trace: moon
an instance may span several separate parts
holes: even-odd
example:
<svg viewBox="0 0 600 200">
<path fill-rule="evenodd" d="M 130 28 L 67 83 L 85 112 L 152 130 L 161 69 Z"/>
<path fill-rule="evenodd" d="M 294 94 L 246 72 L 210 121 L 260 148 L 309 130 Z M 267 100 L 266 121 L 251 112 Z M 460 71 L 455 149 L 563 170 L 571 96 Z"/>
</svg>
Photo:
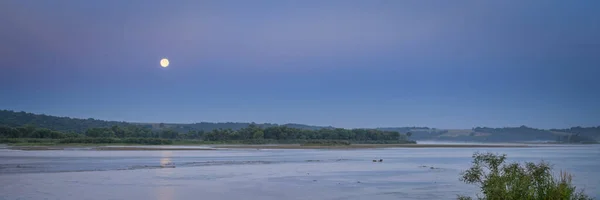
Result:
<svg viewBox="0 0 600 200">
<path fill-rule="evenodd" d="M 169 63 L 169 60 L 165 58 L 164 58 L 160 60 L 160 63 L 161 67 L 165 68 L 168 67 Z"/>
</svg>

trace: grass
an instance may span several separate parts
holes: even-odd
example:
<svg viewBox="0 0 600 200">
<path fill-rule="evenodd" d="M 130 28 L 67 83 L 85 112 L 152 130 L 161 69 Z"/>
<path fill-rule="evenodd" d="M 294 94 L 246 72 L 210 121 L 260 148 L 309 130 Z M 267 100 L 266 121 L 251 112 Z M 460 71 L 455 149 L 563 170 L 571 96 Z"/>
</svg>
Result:
<svg viewBox="0 0 600 200">
<path fill-rule="evenodd" d="M 308 141 L 304 143 L 301 144 L 301 146 L 347 146 L 351 144 L 349 141 L 342 141 L 332 140 L 329 140 L 325 141 Z"/>
</svg>

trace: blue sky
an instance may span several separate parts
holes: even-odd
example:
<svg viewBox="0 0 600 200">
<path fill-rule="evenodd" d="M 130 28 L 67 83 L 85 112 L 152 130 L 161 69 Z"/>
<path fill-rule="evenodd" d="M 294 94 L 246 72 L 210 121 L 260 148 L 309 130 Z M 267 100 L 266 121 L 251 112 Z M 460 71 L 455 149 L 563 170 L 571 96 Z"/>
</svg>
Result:
<svg viewBox="0 0 600 200">
<path fill-rule="evenodd" d="M 242 122 L 299 123 L 350 128 L 359 127 L 420 126 L 444 128 L 500 127 L 524 125 L 543 128 L 600 125 L 600 22 L 599 1 L 588 0 L 578 1 L 539 0 L 525 1 L 408 1 L 355 1 L 351 0 L 305 1 L 238 1 L 224 0 L 214 1 L 110 0 L 104 1 L 70 0 L 43 1 L 29 0 L 0 0 L 0 109 L 4 109 L 64 116 L 138 122 Z M 161 68 L 158 61 L 165 56 L 172 64 L 167 68 Z"/>
</svg>

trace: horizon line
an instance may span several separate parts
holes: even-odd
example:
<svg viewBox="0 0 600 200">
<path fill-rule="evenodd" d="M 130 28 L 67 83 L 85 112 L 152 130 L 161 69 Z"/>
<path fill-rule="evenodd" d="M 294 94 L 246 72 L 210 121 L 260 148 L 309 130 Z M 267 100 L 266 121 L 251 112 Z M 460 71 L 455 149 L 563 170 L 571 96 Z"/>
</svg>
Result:
<svg viewBox="0 0 600 200">
<path fill-rule="evenodd" d="M 285 123 L 259 122 L 252 122 L 216 121 L 211 122 L 207 121 L 193 122 L 151 122 L 129 121 L 108 120 L 102 119 L 92 118 L 94 117 L 85 118 L 65 116 L 54 115 L 41 113 L 37 113 L 25 111 L 19 111 L 3 109 L 1 111 L 5 111 L 18 113 L 22 112 L 23 113 L 37 115 L 43 115 L 52 117 L 67 118 L 73 119 L 86 120 L 90 119 L 95 120 L 110 122 L 115 122 L 135 124 L 169 124 L 184 125 L 204 123 L 222 124 L 229 123 L 236 123 L 240 124 L 244 123 L 251 124 L 269 124 L 281 126 L 290 125 L 300 125 L 316 127 L 323 128 L 341 128 L 343 127 L 337 127 L 330 125 L 317 125 L 298 123 L 291 122 Z M 343 128 L 344 129 L 375 129 L 398 128 L 424 128 L 440 130 L 471 130 L 475 128 L 515 128 L 524 127 L 541 130 L 565 129 L 576 128 L 578 127 L 583 128 L 589 128 L 600 127 L 600 125 L 596 126 L 575 126 L 564 128 L 550 128 L 546 129 L 542 128 L 537 128 L 525 125 L 518 126 L 510 126 L 496 127 L 478 126 L 470 128 L 441 128 L 426 126 L 387 126 L 371 127 L 349 128 Z"/>
</svg>

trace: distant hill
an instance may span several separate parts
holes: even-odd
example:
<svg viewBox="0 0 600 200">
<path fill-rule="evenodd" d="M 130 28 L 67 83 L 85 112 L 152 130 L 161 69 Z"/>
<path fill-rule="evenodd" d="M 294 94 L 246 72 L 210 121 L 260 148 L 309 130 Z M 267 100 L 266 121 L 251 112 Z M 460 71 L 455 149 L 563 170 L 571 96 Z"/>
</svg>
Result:
<svg viewBox="0 0 600 200">
<path fill-rule="evenodd" d="M 307 125 L 301 124 L 289 123 L 287 124 L 283 124 L 283 126 L 285 126 L 293 128 L 302 129 L 311 130 L 328 129 L 335 129 L 335 127 L 329 126 L 317 126 Z"/>
<path fill-rule="evenodd" d="M 39 128 L 45 128 L 63 132 L 69 132 L 84 133 L 88 128 L 110 127 L 114 125 L 123 126 L 130 125 L 126 122 L 109 121 L 99 120 L 91 118 L 87 119 L 83 119 L 64 117 L 48 116 L 50 115 L 28 113 L 24 112 L 17 112 L 5 110 L 0 110 L 0 126 L 18 127 L 30 125 Z"/>
<path fill-rule="evenodd" d="M 425 127 L 387 127 L 377 128 L 378 130 L 387 131 L 395 131 L 405 134 L 410 132 L 411 135 L 410 140 L 422 141 L 426 140 L 443 141 L 480 142 L 552 142 L 556 141 L 576 143 L 584 142 L 586 143 L 600 141 L 600 126 L 596 127 L 575 127 L 567 129 L 554 129 L 546 130 L 523 126 L 519 127 L 492 128 L 484 127 L 479 127 L 471 129 L 440 129 Z M 239 130 L 248 126 L 254 123 L 233 122 L 217 123 L 205 122 L 186 124 L 164 123 L 135 123 L 99 120 L 91 118 L 83 119 L 64 117 L 60 117 L 22 112 L 18 112 L 6 110 L 0 110 L 0 126 L 16 127 L 31 126 L 65 132 L 84 133 L 87 129 L 96 128 L 106 128 L 114 126 L 137 126 L 150 128 L 154 130 L 169 129 L 182 133 L 190 131 L 204 131 L 206 132 L 217 129 L 228 129 Z M 262 124 L 256 124 L 258 127 L 265 128 L 276 126 L 287 126 L 293 128 L 309 130 L 332 129 L 336 127 L 328 126 L 315 126 L 300 124 L 281 124 L 264 123 Z"/>
<path fill-rule="evenodd" d="M 600 141 L 600 126 L 596 126 L 598 127 L 574 127 L 567 129 L 552 129 L 550 130 L 559 133 L 568 133 L 577 134 L 580 136 L 592 138 L 598 141 Z"/>
<path fill-rule="evenodd" d="M 136 125 L 142 126 L 154 129 L 159 129 L 166 128 L 174 130 L 182 133 L 190 131 L 211 131 L 217 129 L 226 129 L 239 130 L 247 127 L 251 124 L 254 124 L 261 128 L 265 128 L 277 126 L 286 126 L 292 128 L 302 129 L 309 130 L 317 130 L 325 128 L 333 129 L 333 127 L 327 127 L 315 126 L 299 124 L 282 124 L 282 125 L 271 123 L 264 123 L 260 124 L 239 122 L 229 122 L 219 123 L 203 122 L 198 123 L 186 124 L 160 123 L 137 123 Z"/>
<path fill-rule="evenodd" d="M 435 140 L 436 137 L 447 132 L 447 130 L 441 130 L 433 128 L 425 127 L 381 127 L 383 128 L 378 128 L 376 129 L 387 131 L 396 131 L 402 133 L 411 133 L 411 140 L 417 140 L 415 141 L 424 140 Z"/>
<path fill-rule="evenodd" d="M 518 127 L 493 128 L 483 127 L 478 127 L 471 129 L 438 129 L 409 127 L 387 128 L 379 128 L 383 130 L 392 130 L 404 133 L 411 132 L 410 140 L 425 141 L 423 140 L 442 141 L 471 142 L 553 142 L 576 143 L 594 143 L 600 141 L 600 127 L 588 127 L 590 128 L 575 127 L 568 129 L 553 129 L 549 130 L 539 129 L 524 126 Z"/>
<path fill-rule="evenodd" d="M 135 123 L 101 120 L 90 118 L 86 119 L 82 119 L 66 117 L 60 117 L 41 114 L 26 113 L 22 111 L 18 112 L 6 110 L 0 110 L 0 126 L 16 127 L 27 126 L 34 126 L 38 128 L 44 128 L 64 132 L 69 132 L 82 133 L 91 128 L 106 128 L 114 126 L 139 126 L 154 129 L 171 129 L 182 133 L 190 131 L 210 131 L 216 129 L 229 129 L 238 130 L 247 127 L 252 123 L 232 122 L 216 123 L 204 122 L 188 124 L 162 123 Z M 332 127 L 324 127 L 299 124 L 282 124 L 285 126 L 301 129 L 314 130 L 325 128 L 334 128 Z M 265 123 L 263 124 L 255 124 L 258 126 L 264 128 L 279 126 L 278 124 Z"/>
</svg>

